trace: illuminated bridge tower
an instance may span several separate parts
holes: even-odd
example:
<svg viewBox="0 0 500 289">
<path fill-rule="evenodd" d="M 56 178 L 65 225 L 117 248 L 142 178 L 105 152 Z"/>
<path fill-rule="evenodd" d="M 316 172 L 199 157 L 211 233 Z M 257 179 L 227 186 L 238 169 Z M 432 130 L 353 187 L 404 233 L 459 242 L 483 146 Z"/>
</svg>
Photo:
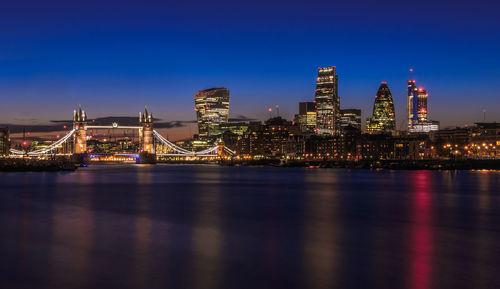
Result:
<svg viewBox="0 0 500 289">
<path fill-rule="evenodd" d="M 139 137 L 140 141 L 140 148 L 141 152 L 145 152 L 150 154 L 154 154 L 155 153 L 153 141 L 153 119 L 152 114 L 147 112 L 147 107 L 145 107 L 145 110 L 143 114 L 139 112 L 139 121 L 142 126 Z"/>
<path fill-rule="evenodd" d="M 73 123 L 73 127 L 75 131 L 74 137 L 74 141 L 73 146 L 75 154 L 85 154 L 87 151 L 87 117 L 85 112 L 82 109 L 80 104 L 78 110 L 74 110 Z"/>
</svg>

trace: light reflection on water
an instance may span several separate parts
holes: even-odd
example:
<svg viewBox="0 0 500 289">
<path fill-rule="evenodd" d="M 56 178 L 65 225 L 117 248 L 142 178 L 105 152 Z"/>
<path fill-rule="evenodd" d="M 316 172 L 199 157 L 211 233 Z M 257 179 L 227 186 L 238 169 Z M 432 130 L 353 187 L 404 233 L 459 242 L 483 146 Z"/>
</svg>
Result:
<svg viewBox="0 0 500 289">
<path fill-rule="evenodd" d="M 388 171 L 198 166 L 91 166 L 73 173 L 0 173 L 1 192 L 0 197 L 0 288 L 319 288 L 496 288 L 500 281 L 498 260 L 500 256 L 500 174 L 493 172 Z"/>
</svg>

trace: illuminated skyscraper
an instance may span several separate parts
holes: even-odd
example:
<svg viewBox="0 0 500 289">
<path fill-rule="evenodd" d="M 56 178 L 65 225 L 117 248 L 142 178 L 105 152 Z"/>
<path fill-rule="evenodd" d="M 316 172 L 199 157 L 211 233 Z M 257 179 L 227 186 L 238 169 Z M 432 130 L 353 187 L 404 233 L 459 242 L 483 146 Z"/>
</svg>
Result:
<svg viewBox="0 0 500 289">
<path fill-rule="evenodd" d="M 367 119 L 367 130 L 372 133 L 376 133 L 391 132 L 395 131 L 396 126 L 395 119 L 395 112 L 393 100 L 391 93 L 388 87 L 386 82 L 382 82 L 375 97 L 375 100 L 372 117 Z"/>
<path fill-rule="evenodd" d="M 223 87 L 219 88 L 212 88 L 200 91 L 194 95 L 195 107 L 197 118 L 199 134 L 201 138 L 219 135 L 221 134 L 220 124 L 228 122 L 229 112 L 229 89 Z"/>
<path fill-rule="evenodd" d="M 414 123 L 418 122 L 418 116 L 417 112 L 418 108 L 418 90 L 415 84 L 415 80 L 408 80 L 407 83 L 407 101 L 408 123 L 408 128 L 411 129 Z"/>
<path fill-rule="evenodd" d="M 422 88 L 417 88 L 415 80 L 411 79 L 407 81 L 407 95 L 408 123 L 408 131 L 414 133 L 425 133 L 430 131 L 439 130 L 439 122 L 435 121 L 428 121 L 428 109 L 427 104 L 428 94 L 426 90 Z M 410 73 L 414 70 L 410 69 Z"/>
<path fill-rule="evenodd" d="M 317 114 L 316 127 L 316 133 L 322 135 L 333 135 L 339 133 L 340 123 L 340 100 L 338 94 L 338 76 L 336 75 L 335 66 L 330 66 L 332 67 L 318 68 L 317 83 L 315 93 L 316 110 Z"/>
</svg>

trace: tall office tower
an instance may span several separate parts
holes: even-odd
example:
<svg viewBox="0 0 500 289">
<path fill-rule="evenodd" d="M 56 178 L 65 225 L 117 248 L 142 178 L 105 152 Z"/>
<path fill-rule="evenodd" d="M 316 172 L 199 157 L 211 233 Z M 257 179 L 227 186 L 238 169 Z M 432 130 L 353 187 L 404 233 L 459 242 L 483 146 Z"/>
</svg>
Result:
<svg viewBox="0 0 500 289">
<path fill-rule="evenodd" d="M 426 90 L 422 88 L 417 88 L 415 80 L 411 79 L 407 81 L 407 88 L 408 96 L 407 100 L 408 116 L 408 131 L 411 133 L 427 133 L 431 131 L 439 130 L 439 122 L 437 121 L 428 120 L 428 109 L 427 104 L 428 94 Z M 414 70 L 410 69 L 410 73 Z"/>
<path fill-rule="evenodd" d="M 338 76 L 336 75 L 335 66 L 330 66 L 332 67 L 318 68 L 317 83 L 315 93 L 316 110 L 317 114 L 316 129 L 316 133 L 320 135 L 334 135 L 339 132 L 340 122 L 340 100 L 338 94 Z"/>
<path fill-rule="evenodd" d="M 315 133 L 316 129 L 317 116 L 316 109 L 316 103 L 312 102 L 299 102 L 299 113 L 296 117 L 296 121 L 299 125 L 301 133 Z"/>
<path fill-rule="evenodd" d="M 359 109 L 341 109 L 340 112 L 341 116 L 340 125 L 342 128 L 349 127 L 349 126 L 355 128 L 359 130 L 361 130 L 361 110 Z"/>
<path fill-rule="evenodd" d="M 418 90 L 415 84 L 415 80 L 408 80 L 407 83 L 407 103 L 408 123 L 408 127 L 410 130 L 413 126 L 418 120 L 417 108 L 418 106 Z"/>
<path fill-rule="evenodd" d="M 426 90 L 422 88 L 418 88 L 417 99 L 417 118 L 419 122 L 425 122 L 428 120 L 427 115 L 427 101 L 428 95 Z"/>
<path fill-rule="evenodd" d="M 367 130 L 372 133 L 376 133 L 391 132 L 395 131 L 396 127 L 395 118 L 395 112 L 393 100 L 391 93 L 388 87 L 386 82 L 382 82 L 375 97 L 375 100 L 372 117 L 367 119 Z"/>
<path fill-rule="evenodd" d="M 229 89 L 222 87 L 218 88 L 212 88 L 199 91 L 194 95 L 195 107 L 197 118 L 199 133 L 199 137 L 203 138 L 220 135 L 221 133 L 220 124 L 227 123 L 229 115 Z"/>
</svg>

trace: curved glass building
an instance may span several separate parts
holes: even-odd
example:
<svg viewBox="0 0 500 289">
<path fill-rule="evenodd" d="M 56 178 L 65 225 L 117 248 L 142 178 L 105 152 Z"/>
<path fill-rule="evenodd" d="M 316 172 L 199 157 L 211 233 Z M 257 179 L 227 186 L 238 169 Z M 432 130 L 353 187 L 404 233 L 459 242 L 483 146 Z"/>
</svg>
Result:
<svg viewBox="0 0 500 289">
<path fill-rule="evenodd" d="M 394 132 L 396 128 L 394 103 L 393 100 L 392 95 L 388 87 L 386 82 L 382 82 L 375 97 L 372 117 L 367 119 L 367 131 L 373 133 L 390 133 Z"/>
</svg>

